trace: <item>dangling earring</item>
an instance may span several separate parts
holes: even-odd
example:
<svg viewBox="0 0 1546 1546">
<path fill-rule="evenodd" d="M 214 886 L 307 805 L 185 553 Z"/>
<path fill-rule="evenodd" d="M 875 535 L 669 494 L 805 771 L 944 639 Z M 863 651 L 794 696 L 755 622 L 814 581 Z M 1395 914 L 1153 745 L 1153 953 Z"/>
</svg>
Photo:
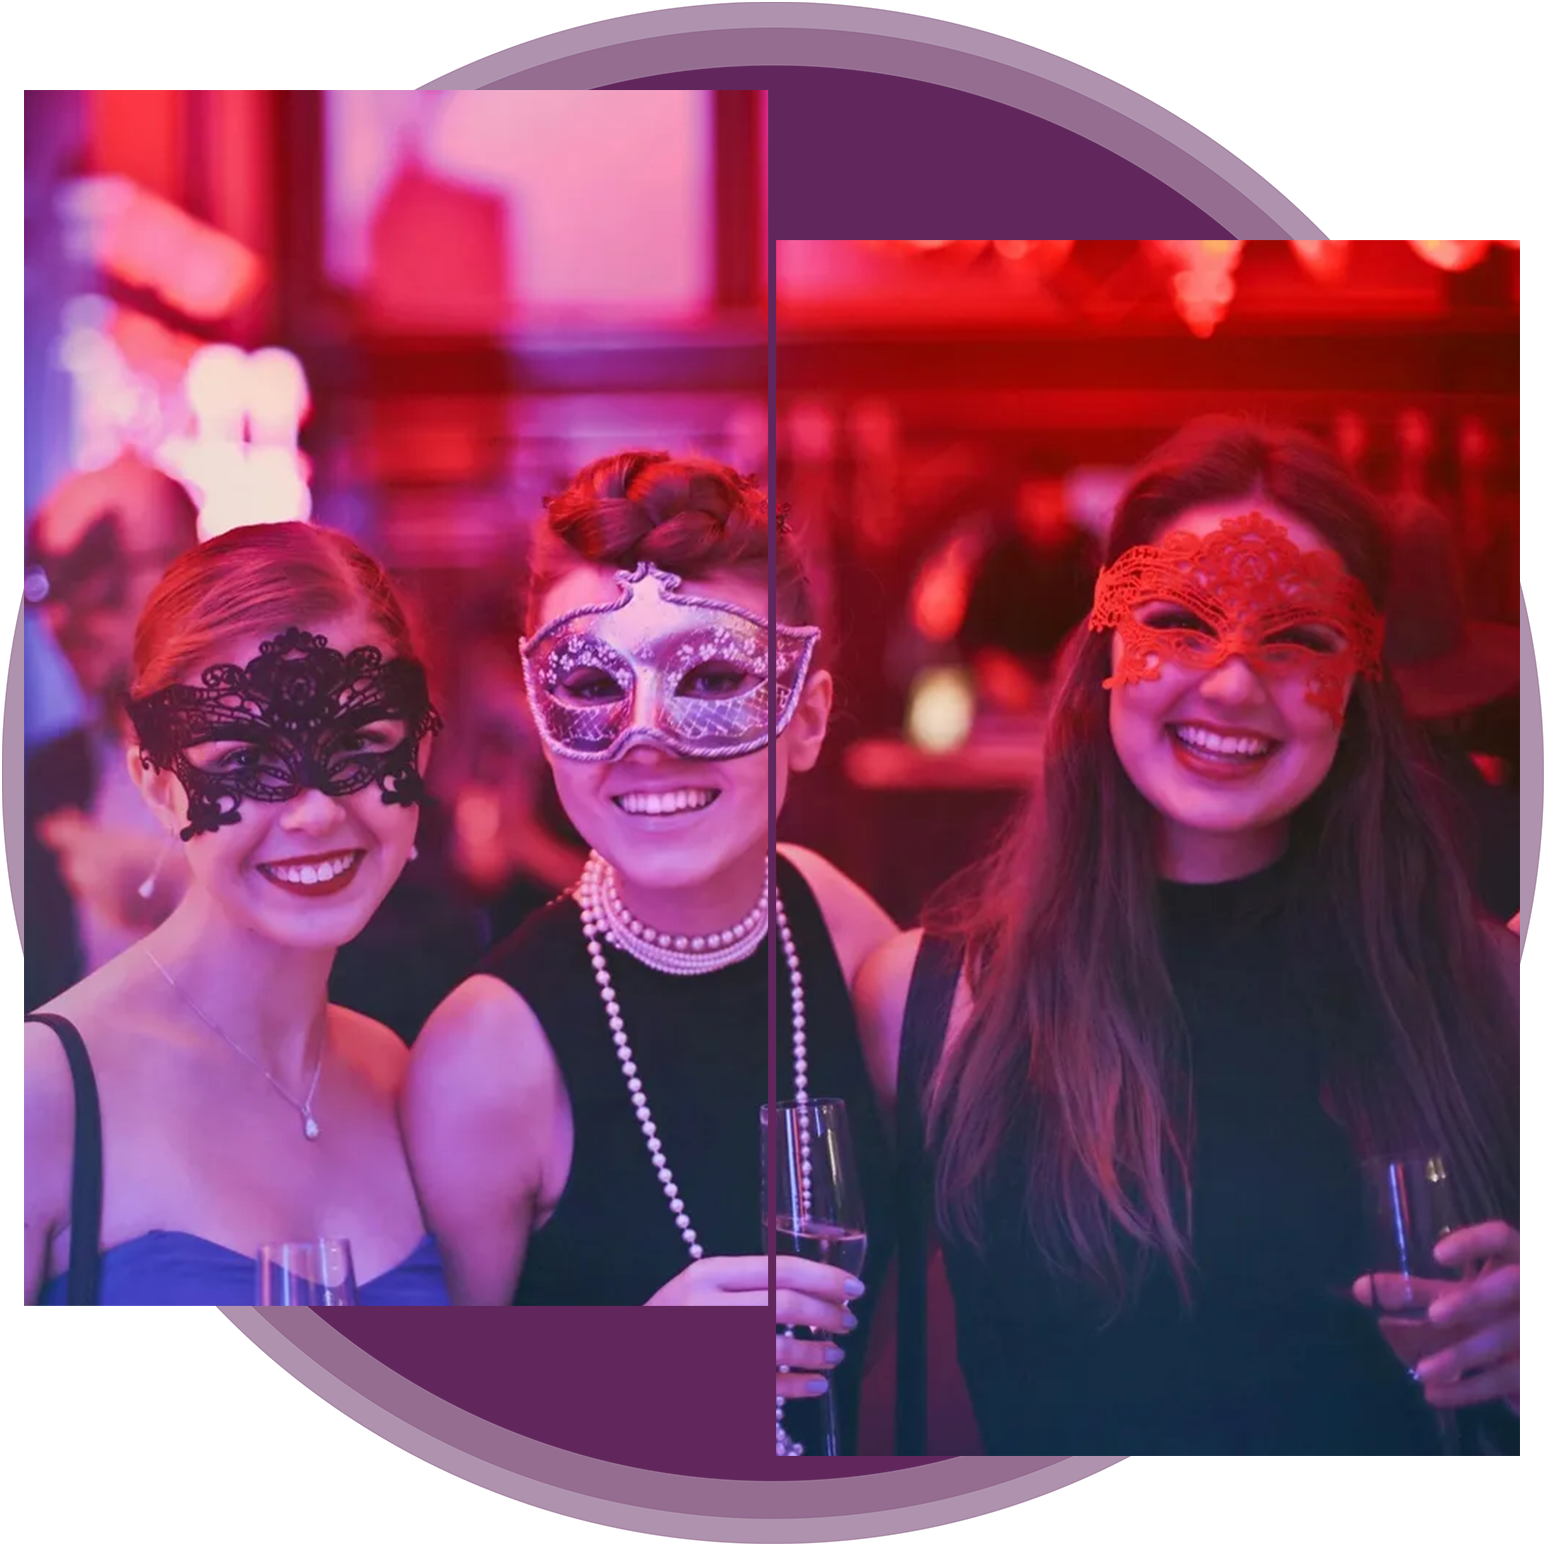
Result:
<svg viewBox="0 0 1546 1546">
<path fill-rule="evenodd" d="M 410 846 L 408 857 L 408 862 L 413 862 L 420 856 L 416 844 Z"/>
<path fill-rule="evenodd" d="M 171 837 L 169 833 L 159 852 L 152 870 L 146 878 L 137 888 L 137 894 L 143 899 L 148 901 L 152 898 L 171 843 Z"/>
</svg>

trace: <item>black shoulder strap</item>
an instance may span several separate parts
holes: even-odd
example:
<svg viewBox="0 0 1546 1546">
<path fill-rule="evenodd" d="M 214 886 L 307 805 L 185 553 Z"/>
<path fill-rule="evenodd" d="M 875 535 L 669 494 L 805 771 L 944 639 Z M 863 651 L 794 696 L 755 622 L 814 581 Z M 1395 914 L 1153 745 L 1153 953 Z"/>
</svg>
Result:
<svg viewBox="0 0 1546 1546">
<path fill-rule="evenodd" d="M 928 1455 L 927 1437 L 927 1279 L 932 1219 L 932 1188 L 924 1138 L 923 1101 L 942 1047 L 961 964 L 959 949 L 939 936 L 926 933 L 921 941 L 905 1005 L 899 1055 L 897 1107 L 898 1174 L 900 1189 L 898 1232 L 898 1307 L 895 1448 L 897 1455 Z"/>
<path fill-rule="evenodd" d="M 68 1543 L 72 1546 L 97 1546 L 97 1406 L 99 1402 L 97 1291 L 102 1240 L 102 1113 L 87 1048 L 75 1026 L 58 1014 L 28 1014 L 57 1035 L 70 1062 L 70 1077 L 76 1088 L 76 1131 L 70 1179 L 70 1363 L 66 1372 L 66 1394 L 70 1439 L 68 1458 Z M 40 1540 L 48 1540 L 42 1516 L 50 1490 L 40 1481 L 37 1497 Z M 39 1367 L 39 1400 L 46 1399 L 47 1382 Z M 42 1462 L 45 1431 L 40 1424 L 37 1451 Z"/>
</svg>

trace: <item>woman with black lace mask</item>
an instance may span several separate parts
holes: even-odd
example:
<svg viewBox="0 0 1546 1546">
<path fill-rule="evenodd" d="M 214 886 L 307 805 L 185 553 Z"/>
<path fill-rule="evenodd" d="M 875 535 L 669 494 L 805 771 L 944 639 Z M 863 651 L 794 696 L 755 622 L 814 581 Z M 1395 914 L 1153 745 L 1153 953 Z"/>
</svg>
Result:
<svg viewBox="0 0 1546 1546">
<path fill-rule="evenodd" d="M 446 1303 L 444 1276 L 416 1200 L 395 1115 L 408 1050 L 386 1026 L 328 1003 L 328 978 L 336 950 L 361 932 L 412 857 L 430 740 L 439 723 L 399 598 L 378 564 L 342 535 L 289 522 L 234 530 L 178 558 L 151 596 L 136 631 L 130 766 L 143 797 L 190 864 L 186 894 L 160 928 L 30 1016 L 26 1028 L 26 1292 L 36 1311 L 44 1543 L 63 1540 L 63 1515 L 103 1493 L 100 1541 L 178 1540 L 178 1470 L 236 1468 L 229 1489 L 279 1508 L 284 1486 L 255 1489 L 230 1434 L 274 1406 L 260 1459 L 265 1473 L 286 1476 L 286 1445 L 316 1436 L 282 1407 L 295 1399 L 213 1313 L 213 1306 L 255 1303 L 255 1253 L 263 1241 L 347 1238 L 362 1303 Z M 99 1463 L 80 1476 L 79 1431 L 65 1400 L 69 1305 L 83 1279 L 99 1283 Z M 101 1161 L 100 1218 L 77 1217 L 71 1181 Z"/>
</svg>

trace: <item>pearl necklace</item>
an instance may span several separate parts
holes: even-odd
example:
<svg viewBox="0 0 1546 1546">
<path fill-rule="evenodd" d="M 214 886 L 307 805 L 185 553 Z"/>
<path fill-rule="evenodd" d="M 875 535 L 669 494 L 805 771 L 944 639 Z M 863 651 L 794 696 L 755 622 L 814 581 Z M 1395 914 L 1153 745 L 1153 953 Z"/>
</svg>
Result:
<svg viewBox="0 0 1546 1546">
<path fill-rule="evenodd" d="M 633 915 L 619 896 L 615 869 L 593 853 L 588 865 L 595 865 L 600 882 L 599 891 L 600 909 L 608 941 L 652 968 L 673 975 L 706 974 L 752 956 L 766 937 L 769 914 L 769 881 L 766 868 L 759 899 L 744 918 L 725 931 L 692 936 L 657 931 Z"/>
<path fill-rule="evenodd" d="M 586 947 L 627 1088 L 654 1170 L 692 1261 L 705 1255 L 664 1151 L 635 1060 L 605 956 L 603 939 L 654 968 L 680 975 L 700 974 L 750 956 L 768 930 L 770 881 L 766 876 L 759 904 L 730 932 L 730 943 L 714 945 L 714 934 L 701 939 L 663 936 L 628 914 L 617 893 L 615 871 L 601 856 L 592 851 L 576 889 Z M 800 960 L 782 901 L 775 891 L 772 898 L 780 942 L 789 970 L 794 1081 L 801 1149 L 800 1185 L 803 1202 L 808 1205 L 811 1174 L 805 1003 Z M 776 1396 L 775 1452 L 779 1455 L 800 1455 L 804 1448 L 790 1440 L 782 1424 L 784 1397 Z"/>
</svg>

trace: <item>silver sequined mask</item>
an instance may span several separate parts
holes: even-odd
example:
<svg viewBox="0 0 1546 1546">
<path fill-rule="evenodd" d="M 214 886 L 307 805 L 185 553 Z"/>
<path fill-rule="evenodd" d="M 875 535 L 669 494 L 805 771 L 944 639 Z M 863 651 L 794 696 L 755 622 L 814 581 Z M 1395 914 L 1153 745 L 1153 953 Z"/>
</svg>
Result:
<svg viewBox="0 0 1546 1546">
<path fill-rule="evenodd" d="M 682 758 L 729 759 L 759 751 L 786 729 L 798 703 L 820 631 L 812 626 L 777 625 L 774 630 L 774 669 L 771 696 L 768 676 L 769 632 L 766 620 L 732 603 L 678 594 L 682 578 L 646 562 L 631 572 L 618 572 L 619 599 L 577 608 L 553 620 L 521 645 L 528 696 L 541 736 L 552 754 L 579 761 L 616 761 L 637 745 L 653 745 Z"/>
</svg>

